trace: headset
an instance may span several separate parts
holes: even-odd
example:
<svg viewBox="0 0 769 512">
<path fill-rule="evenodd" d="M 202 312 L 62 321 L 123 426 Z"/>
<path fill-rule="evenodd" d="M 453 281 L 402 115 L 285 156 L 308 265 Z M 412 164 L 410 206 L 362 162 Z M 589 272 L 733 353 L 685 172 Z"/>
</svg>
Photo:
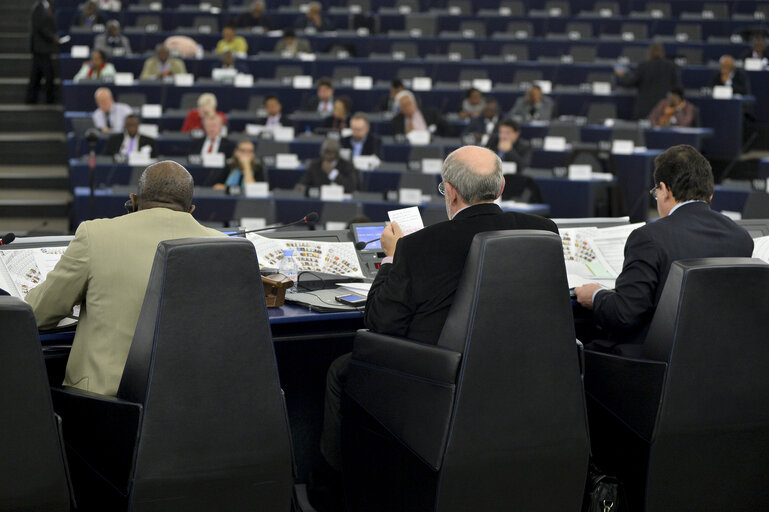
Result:
<svg viewBox="0 0 769 512">
<path fill-rule="evenodd" d="M 129 198 L 124 204 L 125 211 L 130 214 L 136 212 L 136 207 L 133 201 Z"/>
</svg>

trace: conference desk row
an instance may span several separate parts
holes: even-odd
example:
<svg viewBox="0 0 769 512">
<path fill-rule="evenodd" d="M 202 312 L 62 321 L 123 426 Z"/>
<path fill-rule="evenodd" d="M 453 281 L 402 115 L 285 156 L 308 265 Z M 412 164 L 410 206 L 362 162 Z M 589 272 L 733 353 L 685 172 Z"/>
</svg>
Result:
<svg viewBox="0 0 769 512">
<path fill-rule="evenodd" d="M 190 87 L 177 87 L 169 84 L 140 82 L 130 86 L 112 86 L 113 91 L 118 98 L 125 93 L 145 93 L 147 103 L 163 105 L 165 109 L 178 107 L 184 94 L 214 93 L 219 101 L 219 109 L 225 112 L 246 109 L 252 95 L 278 94 L 287 112 L 300 109 L 304 102 L 314 94 L 314 89 L 296 89 L 279 81 L 272 84 L 256 83 L 253 87 L 240 88 L 218 83 L 198 83 Z M 753 96 L 736 97 L 732 99 L 723 100 L 702 96 L 689 98 L 700 108 L 701 126 L 713 128 L 713 137 L 708 147 L 708 155 L 712 158 L 734 158 L 740 154 L 743 134 L 743 114 L 745 107 L 755 101 Z M 617 116 L 622 119 L 631 119 L 636 97 L 635 91 L 616 92 L 611 96 L 598 95 L 575 86 L 575 88 L 555 90 L 551 95 L 558 105 L 560 115 L 583 116 L 591 103 L 605 103 L 610 98 L 617 108 Z M 63 81 L 63 101 L 66 111 L 90 112 L 94 109 L 93 94 L 98 87 L 105 84 L 92 82 L 75 84 L 70 81 Z M 436 108 L 445 112 L 453 112 L 465 93 L 455 87 L 436 87 L 419 93 L 421 105 Z M 349 95 L 353 102 L 353 109 L 373 110 L 389 89 L 385 87 L 378 87 L 368 90 L 360 90 L 349 87 L 338 87 L 335 91 L 336 96 Z M 494 88 L 490 94 L 498 100 L 504 111 L 512 106 L 517 98 L 525 93 L 518 87 L 509 89 Z"/>
</svg>

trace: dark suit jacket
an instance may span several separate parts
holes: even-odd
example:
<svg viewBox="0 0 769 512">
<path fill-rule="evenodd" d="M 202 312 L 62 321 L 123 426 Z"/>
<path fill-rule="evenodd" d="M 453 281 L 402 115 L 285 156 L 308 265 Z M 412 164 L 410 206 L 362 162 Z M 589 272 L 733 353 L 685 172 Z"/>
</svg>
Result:
<svg viewBox="0 0 769 512">
<path fill-rule="evenodd" d="M 35 54 L 42 54 L 49 55 L 57 51 L 58 39 L 55 16 L 48 13 L 40 0 L 35 5 L 32 14 L 31 23 L 30 46 L 30 51 Z"/>
<path fill-rule="evenodd" d="M 531 145 L 528 141 L 518 138 L 509 151 L 499 156 L 503 162 L 516 162 L 518 172 L 529 166 L 531 158 Z M 496 135 L 489 139 L 488 148 L 498 154 L 497 147 L 499 141 Z"/>
<path fill-rule="evenodd" d="M 628 87 L 637 87 L 638 93 L 633 116 L 637 119 L 645 119 L 658 101 L 666 97 L 667 93 L 674 88 L 681 88 L 681 82 L 679 70 L 676 64 L 672 61 L 660 58 L 656 58 L 640 63 L 635 70 L 627 73 L 617 79 L 617 84 Z"/>
<path fill-rule="evenodd" d="M 110 136 L 105 144 L 102 153 L 103 155 L 112 156 L 119 153 L 124 137 L 124 133 L 119 133 Z M 149 145 L 152 149 L 151 154 L 152 158 L 157 156 L 157 145 L 155 140 L 149 137 L 143 135 L 139 135 L 139 148 Z"/>
<path fill-rule="evenodd" d="M 466 127 L 463 131 L 463 134 L 480 134 L 482 135 L 487 133 L 487 127 L 488 121 L 483 115 L 476 117 L 472 118 Z M 498 115 L 497 117 L 492 130 L 489 134 L 490 135 L 498 132 L 499 127 L 499 123 L 501 119 Z"/>
<path fill-rule="evenodd" d="M 496 204 L 478 204 L 459 212 L 453 220 L 432 225 L 402 238 L 398 241 L 393 263 L 382 265 L 372 285 L 367 301 L 364 320 L 366 327 L 376 332 L 398 336 L 425 343 L 436 344 L 452 303 L 472 240 L 476 233 L 498 230 L 533 229 L 558 232 L 554 222 L 545 218 L 521 213 L 503 212 Z"/>
<path fill-rule="evenodd" d="M 336 168 L 339 174 L 333 183 L 343 186 L 346 193 L 350 193 L 359 189 L 360 182 L 358 170 L 348 161 L 339 157 Z M 332 184 L 328 176 L 323 170 L 321 166 L 321 159 L 315 159 L 310 164 L 305 173 L 298 183 L 309 188 L 316 188 L 322 185 L 327 185 Z"/>
<path fill-rule="evenodd" d="M 446 137 L 451 135 L 451 128 L 450 126 L 436 109 L 430 108 L 426 108 L 420 109 L 428 127 L 435 125 L 436 129 L 434 135 Z M 392 135 L 401 134 L 405 134 L 405 122 L 404 115 L 400 112 L 391 119 L 391 129 Z"/>
<path fill-rule="evenodd" d="M 626 242 L 623 269 L 617 280 L 615 292 L 601 292 L 595 295 L 593 315 L 596 324 L 606 330 L 610 340 L 619 343 L 643 343 L 673 261 L 685 259 L 715 257 L 751 257 L 753 249 L 753 242 L 748 232 L 723 215 L 710 209 L 709 205 L 701 202 L 682 205 L 670 215 L 633 231 Z"/>
<path fill-rule="evenodd" d="M 381 139 L 376 135 L 372 133 L 369 133 L 366 138 L 363 144 L 361 155 L 376 155 L 381 158 Z M 351 149 L 352 151 L 351 137 L 345 137 L 341 139 L 341 147 Z"/>
<path fill-rule="evenodd" d="M 224 154 L 226 158 L 230 158 L 233 153 L 235 148 L 235 144 L 234 144 L 226 138 L 222 138 L 219 145 L 219 152 Z M 198 139 L 194 139 L 191 144 L 189 154 L 200 154 L 204 143 L 207 138 L 203 137 Z"/>
<path fill-rule="evenodd" d="M 281 114 L 279 117 L 279 122 L 281 126 L 288 127 L 292 127 L 293 123 L 288 117 Z M 268 117 L 262 117 L 257 119 L 255 124 L 260 125 L 266 125 Z"/>
<path fill-rule="evenodd" d="M 742 69 L 735 68 L 732 80 L 732 89 L 734 94 L 738 94 L 745 95 L 750 94 L 750 83 L 747 75 Z M 716 71 L 713 76 L 711 82 L 711 87 L 724 84 L 721 79 L 720 71 Z"/>
</svg>

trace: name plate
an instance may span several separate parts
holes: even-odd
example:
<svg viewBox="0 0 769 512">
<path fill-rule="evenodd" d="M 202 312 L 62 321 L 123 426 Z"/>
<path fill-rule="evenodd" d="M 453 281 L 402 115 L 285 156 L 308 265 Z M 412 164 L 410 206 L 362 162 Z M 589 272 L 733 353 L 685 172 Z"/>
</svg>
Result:
<svg viewBox="0 0 769 512">
<path fill-rule="evenodd" d="M 566 151 L 566 139 L 563 137 L 546 136 L 544 139 L 543 148 L 546 151 Z"/>
<path fill-rule="evenodd" d="M 403 188 L 398 191 L 398 202 L 402 204 L 407 204 L 416 205 L 421 204 L 422 200 L 422 191 L 419 189 Z"/>
<path fill-rule="evenodd" d="M 746 58 L 744 62 L 744 69 L 747 71 L 762 71 L 764 64 L 763 59 L 757 58 Z"/>
<path fill-rule="evenodd" d="M 594 95 L 611 95 L 611 83 L 607 82 L 593 82 L 592 85 L 592 91 Z"/>
<path fill-rule="evenodd" d="M 267 182 L 256 182 L 254 183 L 246 183 L 244 187 L 245 189 L 245 197 L 264 198 L 269 197 L 269 186 Z"/>
<path fill-rule="evenodd" d="M 502 162 L 502 168 L 503 174 L 516 174 L 517 172 L 517 163 L 515 162 Z"/>
<path fill-rule="evenodd" d="M 330 231 L 345 230 L 347 229 L 347 224 L 346 222 L 334 221 L 328 221 L 325 225 L 325 229 Z"/>
<path fill-rule="evenodd" d="M 438 158 L 424 158 L 421 162 L 421 169 L 423 173 L 428 174 L 440 174 L 443 162 L 443 160 Z"/>
<path fill-rule="evenodd" d="M 412 80 L 412 89 L 419 91 L 427 91 L 432 89 L 432 79 L 429 77 L 414 77 Z"/>
<path fill-rule="evenodd" d="M 733 90 L 731 86 L 717 86 L 719 85 L 713 87 L 713 92 L 712 97 L 715 99 L 731 99 L 733 96 Z"/>
<path fill-rule="evenodd" d="M 297 154 L 292 154 L 278 153 L 276 156 L 276 167 L 279 169 L 296 169 L 300 164 Z"/>
<path fill-rule="evenodd" d="M 431 135 L 429 130 L 414 130 L 405 135 L 412 145 L 426 145 L 430 143 L 430 139 Z"/>
<path fill-rule="evenodd" d="M 572 180 L 587 180 L 591 178 L 592 174 L 592 166 L 586 165 L 573 164 L 568 166 L 568 178 Z"/>
<path fill-rule="evenodd" d="M 252 136 L 258 136 L 262 133 L 261 132 L 266 128 L 262 125 L 253 124 L 249 123 L 250 124 L 246 124 L 245 129 L 247 135 Z"/>
<path fill-rule="evenodd" d="M 233 80 L 237 74 L 237 70 L 230 68 L 216 68 L 212 70 L 212 78 L 219 81 L 224 80 Z"/>
<path fill-rule="evenodd" d="M 159 134 L 159 126 L 155 124 L 140 124 L 138 131 L 141 135 L 152 138 L 157 138 Z"/>
<path fill-rule="evenodd" d="M 216 167 L 220 168 L 224 167 L 225 163 L 225 155 L 222 153 L 206 153 L 202 155 L 202 165 L 205 167 Z"/>
<path fill-rule="evenodd" d="M 266 227 L 266 219 L 258 217 L 243 217 L 240 221 L 240 226 L 246 231 L 254 229 L 260 229 Z"/>
<path fill-rule="evenodd" d="M 542 91 L 543 94 L 550 94 L 552 91 L 552 82 L 548 80 L 535 80 L 534 83 L 539 86 Z"/>
<path fill-rule="evenodd" d="M 177 74 L 173 75 L 173 81 L 175 86 L 184 87 L 191 87 L 194 83 L 194 75 L 188 73 L 186 74 Z"/>
<path fill-rule="evenodd" d="M 141 108 L 141 117 L 148 119 L 157 119 L 162 117 L 162 106 L 158 104 L 143 104 Z"/>
<path fill-rule="evenodd" d="M 86 45 L 73 45 L 71 48 L 71 57 L 76 58 L 88 58 L 90 55 L 90 48 Z"/>
<path fill-rule="evenodd" d="M 321 185 L 320 190 L 320 199 L 324 201 L 342 201 L 344 198 L 344 189 L 342 186 L 334 184 L 329 185 Z"/>
<path fill-rule="evenodd" d="M 372 170 L 378 168 L 381 163 L 380 159 L 375 155 L 361 155 L 352 158 L 354 167 L 360 170 Z"/>
<path fill-rule="evenodd" d="M 293 77 L 292 85 L 296 89 L 311 89 L 313 85 L 313 80 L 312 76 L 306 75 L 298 75 Z"/>
<path fill-rule="evenodd" d="M 489 79 L 482 79 L 472 79 L 472 86 L 477 89 L 483 92 L 490 92 L 492 89 L 492 81 Z"/>
<path fill-rule="evenodd" d="M 128 154 L 128 165 L 136 167 L 145 167 L 149 165 L 155 161 L 151 158 L 149 154 L 141 151 L 135 151 Z"/>
<path fill-rule="evenodd" d="M 355 76 L 353 79 L 353 89 L 358 90 L 369 90 L 373 88 L 373 78 L 370 76 Z"/>
<path fill-rule="evenodd" d="M 314 53 L 299 52 L 297 55 L 300 61 L 311 62 L 311 61 L 315 61 L 317 57 Z"/>
<path fill-rule="evenodd" d="M 295 137 L 295 131 L 294 127 L 277 126 L 272 128 L 273 133 L 275 141 L 289 142 L 293 141 Z"/>
<path fill-rule="evenodd" d="M 619 154 L 626 155 L 633 154 L 634 150 L 634 141 L 630 140 L 613 140 L 612 143 L 611 154 Z"/>
</svg>

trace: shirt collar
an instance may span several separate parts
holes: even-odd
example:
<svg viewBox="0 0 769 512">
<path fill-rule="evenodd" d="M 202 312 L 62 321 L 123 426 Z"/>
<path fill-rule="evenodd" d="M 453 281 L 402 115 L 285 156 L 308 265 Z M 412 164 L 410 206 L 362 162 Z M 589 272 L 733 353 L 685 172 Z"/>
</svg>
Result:
<svg viewBox="0 0 769 512">
<path fill-rule="evenodd" d="M 693 203 L 698 202 L 704 203 L 704 201 L 700 200 L 689 200 L 677 204 L 671 209 L 668 215 L 672 215 L 677 209 L 684 205 Z"/>
</svg>

